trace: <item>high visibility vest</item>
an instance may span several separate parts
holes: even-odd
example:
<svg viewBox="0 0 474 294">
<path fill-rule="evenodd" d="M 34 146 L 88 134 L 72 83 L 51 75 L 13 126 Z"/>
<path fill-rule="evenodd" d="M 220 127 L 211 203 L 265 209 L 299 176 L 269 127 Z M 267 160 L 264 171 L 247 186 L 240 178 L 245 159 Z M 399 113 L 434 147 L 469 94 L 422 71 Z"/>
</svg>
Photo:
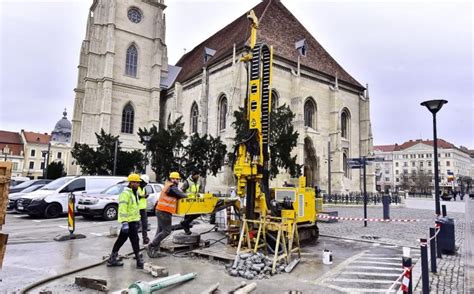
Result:
<svg viewBox="0 0 474 294">
<path fill-rule="evenodd" d="M 195 198 L 199 191 L 200 186 L 199 183 L 197 183 L 193 181 L 189 178 L 187 179 L 188 187 L 185 192 L 185 193 L 189 193 L 188 198 Z"/>
<path fill-rule="evenodd" d="M 146 191 L 145 188 L 139 187 L 137 193 L 138 191 L 139 199 L 139 208 L 140 210 L 148 208 L 147 207 Z"/>
<path fill-rule="evenodd" d="M 177 198 L 168 195 L 168 192 L 171 186 L 174 184 L 170 182 L 166 182 L 164 187 L 162 191 L 161 192 L 160 197 L 158 201 L 156 206 L 156 210 L 168 212 L 172 214 L 176 213 L 177 207 Z"/>
<path fill-rule="evenodd" d="M 119 223 L 126 222 L 132 222 L 140 220 L 140 216 L 137 197 L 134 194 L 131 188 L 126 187 L 123 191 L 119 196 L 118 220 Z"/>
</svg>

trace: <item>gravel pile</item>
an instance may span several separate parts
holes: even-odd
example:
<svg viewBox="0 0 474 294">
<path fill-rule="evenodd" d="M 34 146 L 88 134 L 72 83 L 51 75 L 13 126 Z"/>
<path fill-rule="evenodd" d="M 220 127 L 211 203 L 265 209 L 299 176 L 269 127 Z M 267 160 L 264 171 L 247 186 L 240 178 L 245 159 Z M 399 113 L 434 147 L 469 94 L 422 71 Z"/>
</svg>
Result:
<svg viewBox="0 0 474 294">
<path fill-rule="evenodd" d="M 236 261 L 232 266 L 227 269 L 228 274 L 235 277 L 241 277 L 249 280 L 256 279 L 265 279 L 270 277 L 271 275 L 273 260 L 260 252 L 256 253 L 247 253 L 239 254 Z M 279 274 L 285 270 L 286 265 L 285 261 L 282 259 L 276 263 L 275 274 Z"/>
</svg>

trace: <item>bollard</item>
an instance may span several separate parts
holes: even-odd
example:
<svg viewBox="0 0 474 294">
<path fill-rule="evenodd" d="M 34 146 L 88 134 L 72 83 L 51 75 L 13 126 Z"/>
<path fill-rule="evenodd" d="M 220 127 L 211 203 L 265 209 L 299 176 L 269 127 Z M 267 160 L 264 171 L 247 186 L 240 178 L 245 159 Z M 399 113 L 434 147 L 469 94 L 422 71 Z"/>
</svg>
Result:
<svg viewBox="0 0 474 294">
<path fill-rule="evenodd" d="M 412 267 L 412 259 L 410 256 L 410 248 L 408 247 L 403 247 L 402 267 L 403 267 L 404 271 L 409 270 L 409 278 L 407 290 L 403 292 L 405 293 L 412 294 L 412 271 L 411 273 Z M 402 283 L 402 284 L 406 284 L 403 280 Z"/>
<path fill-rule="evenodd" d="M 441 247 L 439 245 L 440 234 L 438 233 L 436 236 L 436 244 L 437 244 L 436 248 L 436 252 L 437 258 L 441 258 L 442 260 L 442 254 Z M 440 230 L 441 226 L 439 223 L 436 223 L 435 228 L 439 228 Z"/>
<path fill-rule="evenodd" d="M 62 241 L 78 239 L 86 238 L 86 236 L 82 234 L 74 234 L 75 228 L 75 197 L 74 193 L 70 193 L 68 197 L 68 228 L 69 234 L 65 235 L 59 235 L 54 238 L 55 241 Z"/>
<path fill-rule="evenodd" d="M 429 278 L 428 265 L 427 244 L 427 240 L 425 239 L 420 239 L 421 260 L 422 281 L 422 293 L 424 294 L 428 294 L 429 292 Z"/>
<path fill-rule="evenodd" d="M 75 197 L 74 193 L 70 193 L 70 194 L 68 197 L 68 229 L 71 236 L 73 236 L 75 229 Z"/>
<path fill-rule="evenodd" d="M 382 196 L 383 212 L 383 219 L 388 220 L 386 219 L 390 219 L 390 196 L 388 195 L 384 195 Z"/>
<path fill-rule="evenodd" d="M 434 228 L 430 228 L 430 249 L 431 267 L 431 272 L 433 273 L 437 273 L 436 251 L 437 248 L 436 243 L 436 236 L 435 238 L 436 233 L 436 229 Z"/>
<path fill-rule="evenodd" d="M 443 217 L 446 217 L 447 215 L 446 205 L 442 205 L 442 213 Z"/>
</svg>

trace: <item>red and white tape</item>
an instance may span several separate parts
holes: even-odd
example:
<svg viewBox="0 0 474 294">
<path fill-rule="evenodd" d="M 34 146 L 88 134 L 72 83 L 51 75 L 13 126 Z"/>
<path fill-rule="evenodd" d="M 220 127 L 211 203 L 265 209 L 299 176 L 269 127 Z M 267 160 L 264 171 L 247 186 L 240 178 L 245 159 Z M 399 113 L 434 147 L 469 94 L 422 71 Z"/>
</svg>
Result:
<svg viewBox="0 0 474 294">
<path fill-rule="evenodd" d="M 338 217 L 318 214 L 318 218 L 323 219 L 345 220 L 352 221 L 359 221 L 378 222 L 418 222 L 422 220 L 418 219 L 390 219 L 370 218 L 364 218 L 344 217 Z"/>
</svg>

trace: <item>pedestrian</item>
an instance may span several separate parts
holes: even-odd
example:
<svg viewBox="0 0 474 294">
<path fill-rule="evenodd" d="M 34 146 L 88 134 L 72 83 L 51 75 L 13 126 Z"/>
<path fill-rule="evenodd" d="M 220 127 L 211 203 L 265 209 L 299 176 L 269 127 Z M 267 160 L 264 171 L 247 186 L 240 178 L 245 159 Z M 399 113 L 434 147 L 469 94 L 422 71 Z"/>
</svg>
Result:
<svg viewBox="0 0 474 294">
<path fill-rule="evenodd" d="M 451 192 L 453 193 L 453 196 L 455 202 L 456 200 L 457 195 L 456 191 Z"/>
<path fill-rule="evenodd" d="M 150 258 L 155 258 L 160 256 L 160 247 L 161 241 L 165 239 L 171 232 L 172 220 L 172 214 L 176 213 L 177 207 L 177 200 L 183 198 L 187 197 L 178 187 L 180 176 L 178 172 L 171 172 L 168 179 L 163 188 L 156 206 L 156 212 L 158 224 L 156 234 L 152 242 L 148 244 L 147 253 Z"/>
<path fill-rule="evenodd" d="M 186 193 L 188 198 L 198 198 L 200 191 L 202 194 L 201 187 L 199 181 L 200 174 L 198 170 L 194 169 L 183 185 L 181 189 Z M 193 215 L 185 215 L 184 220 L 180 223 L 183 228 L 186 235 L 192 234 L 190 230 L 192 221 L 201 216 L 200 214 L 195 214 Z"/>
<path fill-rule="evenodd" d="M 146 175 L 141 175 L 140 178 L 141 180 L 139 190 L 139 205 L 141 224 L 142 241 L 144 245 L 148 244 L 150 240 L 149 239 L 147 234 L 148 228 L 147 206 L 147 199 L 149 196 L 145 188 L 149 183 L 150 181 L 149 177 Z"/>
<path fill-rule="evenodd" d="M 107 266 L 123 266 L 123 262 L 118 259 L 118 253 L 120 249 L 128 238 L 130 240 L 136 260 L 136 267 L 139 269 L 143 269 L 143 259 L 140 254 L 138 230 L 139 227 L 140 215 L 138 203 L 139 201 L 138 190 L 141 180 L 139 174 L 130 174 L 128 177 L 128 184 L 119 196 L 118 221 L 121 225 L 120 233 L 113 247 L 112 252 L 107 262 Z"/>
</svg>

